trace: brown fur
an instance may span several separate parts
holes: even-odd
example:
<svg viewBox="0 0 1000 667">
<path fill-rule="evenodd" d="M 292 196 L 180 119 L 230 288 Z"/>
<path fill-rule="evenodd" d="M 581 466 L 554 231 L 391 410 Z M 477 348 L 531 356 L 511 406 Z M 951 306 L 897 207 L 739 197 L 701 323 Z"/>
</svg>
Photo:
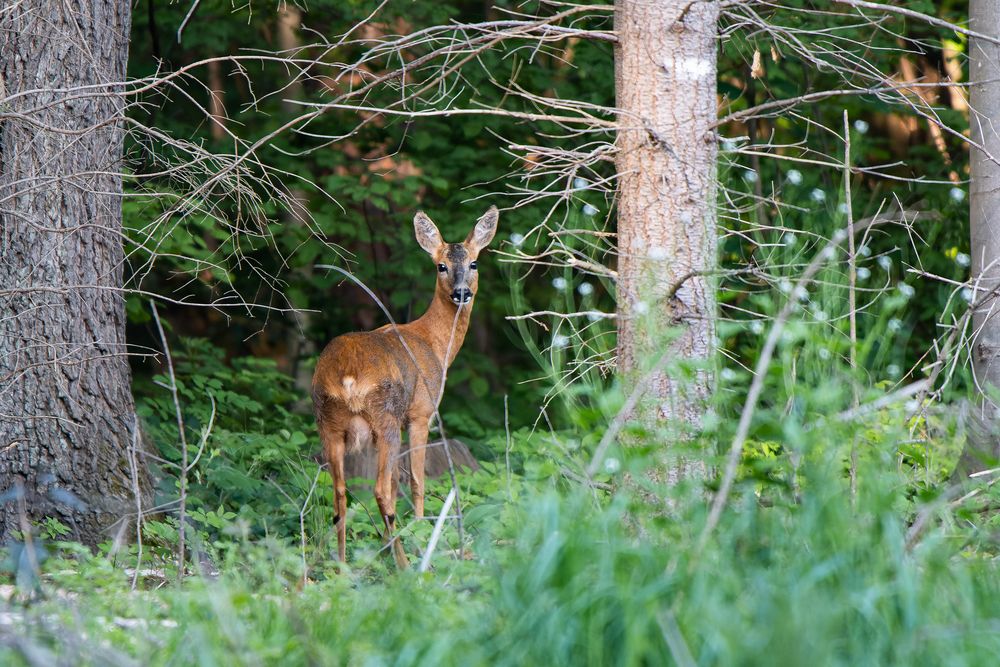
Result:
<svg viewBox="0 0 1000 667">
<path fill-rule="evenodd" d="M 313 378 L 312 393 L 316 419 L 335 490 L 335 520 L 340 561 L 346 560 L 346 492 L 344 466 L 345 450 L 354 451 L 373 446 L 377 457 L 374 493 L 386 527 L 385 538 L 393 543 L 393 552 L 399 567 L 406 567 L 406 557 L 398 540 L 394 540 L 396 491 L 401 450 L 401 428 L 408 428 L 411 469 L 411 488 L 416 517 L 424 516 L 424 465 L 429 423 L 441 394 L 444 373 L 454 359 L 464 340 L 478 283 L 478 271 L 469 268 L 495 234 L 498 211 L 491 207 L 461 244 L 444 244 L 436 227 L 421 211 L 413 219 L 418 243 L 433 257 L 433 266 L 446 265 L 447 273 L 439 273 L 433 301 L 423 316 L 407 324 L 383 326 L 375 331 L 345 334 L 332 340 L 322 352 Z M 452 297 L 461 290 L 470 290 L 473 298 L 459 307 Z"/>
</svg>

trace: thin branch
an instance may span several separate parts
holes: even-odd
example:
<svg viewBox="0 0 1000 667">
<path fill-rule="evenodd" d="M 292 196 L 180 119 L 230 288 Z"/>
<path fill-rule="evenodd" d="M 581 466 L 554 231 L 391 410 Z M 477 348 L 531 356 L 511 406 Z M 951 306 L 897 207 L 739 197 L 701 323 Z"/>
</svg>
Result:
<svg viewBox="0 0 1000 667">
<path fill-rule="evenodd" d="M 171 353 L 158 312 L 155 301 L 150 300 L 150 305 L 161 341 L 167 365 L 169 381 L 167 388 L 170 392 L 175 410 L 176 423 L 178 428 L 181 450 L 179 506 L 178 545 L 178 581 L 182 581 L 184 576 L 185 562 L 185 535 L 187 490 L 189 469 L 188 464 L 188 452 L 185 429 Z"/>
</svg>

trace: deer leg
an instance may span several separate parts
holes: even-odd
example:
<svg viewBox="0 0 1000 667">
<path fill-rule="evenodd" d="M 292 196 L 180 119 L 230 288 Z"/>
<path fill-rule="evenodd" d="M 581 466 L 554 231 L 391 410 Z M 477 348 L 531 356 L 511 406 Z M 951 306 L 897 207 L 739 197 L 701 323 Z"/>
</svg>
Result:
<svg viewBox="0 0 1000 667">
<path fill-rule="evenodd" d="M 393 469 L 397 466 L 401 439 L 399 425 L 394 423 L 385 425 L 376 431 L 377 473 L 375 484 L 375 497 L 386 528 L 384 540 L 392 545 L 393 554 L 398 567 L 404 569 L 409 566 L 400 541 L 395 538 L 396 516 L 396 498 L 394 494 Z"/>
<path fill-rule="evenodd" d="M 410 482 L 415 517 L 420 518 L 424 517 L 425 467 L 426 447 L 428 438 L 429 422 L 428 418 L 415 418 L 410 421 L 409 434 L 409 444 L 411 473 Z"/>
<path fill-rule="evenodd" d="M 321 422 L 319 430 L 334 488 L 334 505 L 335 513 L 333 522 L 337 533 L 338 555 L 340 562 L 346 562 L 346 482 L 344 472 L 345 434 L 328 423 Z"/>
</svg>

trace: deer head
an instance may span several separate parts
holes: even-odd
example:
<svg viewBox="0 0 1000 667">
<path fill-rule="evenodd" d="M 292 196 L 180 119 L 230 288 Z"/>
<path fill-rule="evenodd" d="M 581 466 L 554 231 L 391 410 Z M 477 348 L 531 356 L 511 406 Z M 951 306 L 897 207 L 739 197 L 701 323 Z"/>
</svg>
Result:
<svg viewBox="0 0 1000 667">
<path fill-rule="evenodd" d="M 445 243 L 436 226 L 424 212 L 418 211 L 414 218 L 415 235 L 419 244 L 435 261 L 437 273 L 437 291 L 453 303 L 460 306 L 469 304 L 475 296 L 478 284 L 477 258 L 482 249 L 489 245 L 496 232 L 499 212 L 495 206 L 491 206 L 478 220 L 464 241 L 460 243 Z"/>
</svg>

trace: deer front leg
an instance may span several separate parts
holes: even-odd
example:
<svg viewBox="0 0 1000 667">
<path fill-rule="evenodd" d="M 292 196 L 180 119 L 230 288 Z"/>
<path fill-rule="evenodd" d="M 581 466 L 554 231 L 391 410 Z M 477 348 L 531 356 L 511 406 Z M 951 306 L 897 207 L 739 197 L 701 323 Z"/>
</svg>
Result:
<svg viewBox="0 0 1000 667">
<path fill-rule="evenodd" d="M 415 516 L 421 519 L 424 515 L 425 475 L 425 467 L 426 447 L 428 439 L 429 423 L 429 418 L 415 418 L 410 421 L 409 434 L 409 441 L 411 476 L 410 480 Z"/>
<path fill-rule="evenodd" d="M 386 527 L 384 538 L 385 542 L 392 545 L 393 554 L 398 567 L 402 570 L 409 566 L 400 541 L 395 535 L 396 519 L 396 500 L 393 479 L 393 468 L 397 466 L 401 440 L 400 427 L 398 423 L 385 424 L 377 430 L 374 436 L 377 454 L 377 473 L 374 492 L 378 506 Z"/>
</svg>

